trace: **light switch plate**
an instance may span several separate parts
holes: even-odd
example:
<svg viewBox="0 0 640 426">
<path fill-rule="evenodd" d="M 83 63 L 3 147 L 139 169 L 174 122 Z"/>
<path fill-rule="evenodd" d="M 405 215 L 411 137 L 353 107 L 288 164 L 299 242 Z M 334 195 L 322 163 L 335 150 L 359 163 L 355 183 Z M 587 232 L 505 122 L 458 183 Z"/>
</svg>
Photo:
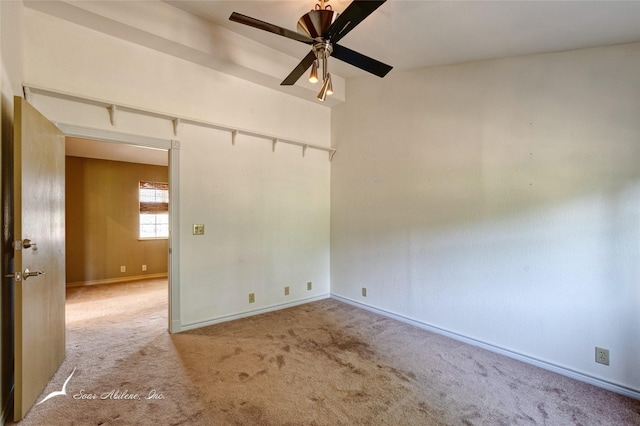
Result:
<svg viewBox="0 0 640 426">
<path fill-rule="evenodd" d="M 203 224 L 193 224 L 193 235 L 204 235 L 205 225 Z"/>
</svg>

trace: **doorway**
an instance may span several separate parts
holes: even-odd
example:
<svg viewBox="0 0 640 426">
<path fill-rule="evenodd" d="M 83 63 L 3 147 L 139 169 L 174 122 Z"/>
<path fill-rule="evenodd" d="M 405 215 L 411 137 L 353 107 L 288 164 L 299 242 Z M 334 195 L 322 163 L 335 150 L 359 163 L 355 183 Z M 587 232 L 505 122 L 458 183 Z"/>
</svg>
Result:
<svg viewBox="0 0 640 426">
<path fill-rule="evenodd" d="M 130 266 L 116 261 L 116 275 L 99 278 L 88 284 L 98 284 L 127 281 L 127 273 L 137 279 L 165 280 L 167 289 L 168 330 L 173 333 L 180 331 L 179 294 L 178 280 L 179 268 L 179 253 L 177 249 L 179 242 L 178 216 L 179 186 L 178 174 L 179 168 L 179 142 L 170 140 L 158 139 L 72 125 L 56 123 L 65 135 L 67 143 L 67 156 L 73 157 L 134 164 L 159 165 L 166 168 L 165 180 L 169 185 L 170 194 L 169 213 L 169 224 L 170 234 L 168 239 L 164 239 L 164 248 L 163 255 L 166 260 L 164 271 L 160 271 L 149 263 L 134 259 Z M 67 222 L 68 226 L 75 226 L 74 223 Z M 120 266 L 126 266 L 121 274 Z M 68 281 L 73 283 L 74 279 L 70 277 Z M 158 241 L 146 241 L 152 244 Z M 139 203 L 137 195 L 135 203 Z"/>
<path fill-rule="evenodd" d="M 64 268 L 64 244 L 65 236 L 64 213 L 66 208 L 62 194 L 59 190 L 56 194 L 55 187 L 63 190 L 65 166 L 64 162 L 65 154 L 64 141 L 65 137 L 80 137 L 97 136 L 96 140 L 104 142 L 110 142 L 115 146 L 129 145 L 163 150 L 165 161 L 169 162 L 168 158 L 174 167 L 169 167 L 168 174 L 169 185 L 175 184 L 176 206 L 171 208 L 177 210 L 177 169 L 179 157 L 177 150 L 180 144 L 176 141 L 121 134 L 108 131 L 58 123 L 54 124 L 29 104 L 16 97 L 16 103 L 20 105 L 20 114 L 16 113 L 15 117 L 26 117 L 25 121 L 16 120 L 21 140 L 34 141 L 34 130 L 41 130 L 45 128 L 52 131 L 45 137 L 37 136 L 37 140 L 45 142 L 42 146 L 29 145 L 27 152 L 62 160 L 53 162 L 55 166 L 51 166 L 49 175 L 35 178 L 29 174 L 29 182 L 37 182 L 48 191 L 30 190 L 23 191 L 25 185 L 18 185 L 21 200 L 25 198 L 24 194 L 49 194 L 58 204 L 41 202 L 33 204 L 33 211 L 49 214 L 49 218 L 42 219 L 38 218 L 24 221 L 28 224 L 52 224 L 63 232 L 48 239 L 64 243 L 57 251 L 49 250 L 55 256 L 47 256 L 59 259 L 55 266 L 48 265 L 43 267 L 39 264 L 37 269 L 26 269 L 16 263 L 16 270 L 25 271 L 24 276 L 21 271 L 11 276 L 16 281 L 20 281 L 23 276 L 25 281 L 29 277 L 44 275 L 46 270 L 46 277 L 53 277 L 58 286 L 41 286 L 29 285 L 28 288 L 41 290 L 49 294 L 57 290 L 57 294 L 63 296 L 59 299 L 62 309 L 57 310 L 63 315 L 58 315 L 61 321 L 56 321 L 50 314 L 44 322 L 32 321 L 36 317 L 41 318 L 31 312 L 26 315 L 22 315 L 26 310 L 24 300 L 35 301 L 26 308 L 37 307 L 36 312 L 42 312 L 46 315 L 52 312 L 54 303 L 49 303 L 46 298 L 38 297 L 17 297 L 16 310 L 20 315 L 16 314 L 16 318 L 29 318 L 26 324 L 30 326 L 30 330 L 24 330 L 24 321 L 16 327 L 15 348 L 24 348 L 23 342 L 26 335 L 30 340 L 34 335 L 38 344 L 45 340 L 47 350 L 32 350 L 36 346 L 32 344 L 27 345 L 30 351 L 16 351 L 15 360 L 16 367 L 15 372 L 16 377 L 21 377 L 20 381 L 16 380 L 16 394 L 22 397 L 14 397 L 19 410 L 16 418 L 22 417 L 32 404 L 40 391 L 44 386 L 34 380 L 25 380 L 22 374 L 23 371 L 33 372 L 37 369 L 32 367 L 46 363 L 31 359 L 24 360 L 23 354 L 51 354 L 53 345 L 49 343 L 61 343 L 63 358 L 64 356 L 65 339 L 64 289 L 66 280 Z M 170 257 L 164 270 L 168 272 L 168 281 L 164 285 L 164 312 L 169 315 L 163 315 L 165 324 L 169 322 L 169 332 L 181 331 L 175 325 L 180 323 L 173 318 L 179 318 L 179 312 L 172 310 L 172 305 L 179 306 L 177 297 L 178 289 L 173 286 L 172 273 L 177 274 L 177 268 L 171 265 L 178 265 L 177 256 L 171 256 L 171 243 L 178 244 L 177 216 L 171 214 L 172 218 L 169 228 L 177 230 L 167 242 L 165 257 Z M 42 261 L 45 250 L 38 250 L 31 240 L 22 238 L 24 229 L 17 229 L 15 233 L 21 244 L 14 247 L 30 249 L 29 254 L 38 253 L 38 259 Z M 38 247 L 51 249 L 55 245 L 41 236 L 49 236 L 50 233 L 30 230 L 28 235 L 38 235 Z M 16 164 L 36 165 L 37 167 L 22 167 L 21 170 L 43 170 L 40 159 L 24 162 L 24 156 Z M 59 324 L 63 334 L 51 333 L 41 324 Z M 52 374 L 47 371 L 39 375 L 38 380 L 43 376 L 47 382 Z M 63 213 L 62 220 L 55 220 L 57 216 L 51 213 Z M 54 368 L 60 364 L 47 362 L 47 367 Z M 55 155 L 50 153 L 50 149 L 56 149 Z M 28 365 L 29 369 L 23 369 L 22 365 Z M 59 271 L 63 275 L 58 275 L 55 271 Z M 17 142 L 14 146 L 22 146 Z M 24 203 L 22 203 L 22 211 L 24 211 Z M 31 123 L 35 118 L 37 123 Z M 23 177 L 19 182 L 25 182 Z M 167 299 L 167 286 L 169 295 Z M 48 340 L 42 338 L 47 336 Z M 166 335 L 166 331 L 161 331 Z"/>
<path fill-rule="evenodd" d="M 73 287 L 166 278 L 168 273 L 168 225 L 169 221 L 168 152 L 164 150 L 70 137 L 66 137 L 66 265 L 67 287 Z"/>
</svg>

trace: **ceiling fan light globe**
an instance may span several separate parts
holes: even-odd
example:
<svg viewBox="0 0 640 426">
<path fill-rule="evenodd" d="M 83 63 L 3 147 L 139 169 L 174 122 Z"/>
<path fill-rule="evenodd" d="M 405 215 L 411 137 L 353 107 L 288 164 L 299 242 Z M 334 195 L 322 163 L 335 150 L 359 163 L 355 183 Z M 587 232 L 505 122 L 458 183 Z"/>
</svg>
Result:
<svg viewBox="0 0 640 426">
<path fill-rule="evenodd" d="M 332 83 L 331 74 L 327 74 L 327 82 L 328 80 L 326 93 L 327 95 L 331 95 L 335 92 L 333 90 Z"/>
<path fill-rule="evenodd" d="M 317 60 L 313 62 L 309 79 L 310 82 L 315 84 L 316 83 L 319 81 L 318 76 L 318 69 Z"/>
<path fill-rule="evenodd" d="M 328 78 L 323 81 L 323 82 L 322 86 L 319 93 L 318 93 L 317 97 L 320 101 L 324 101 L 325 100 L 328 93 L 328 88 L 330 83 L 330 79 Z"/>
</svg>

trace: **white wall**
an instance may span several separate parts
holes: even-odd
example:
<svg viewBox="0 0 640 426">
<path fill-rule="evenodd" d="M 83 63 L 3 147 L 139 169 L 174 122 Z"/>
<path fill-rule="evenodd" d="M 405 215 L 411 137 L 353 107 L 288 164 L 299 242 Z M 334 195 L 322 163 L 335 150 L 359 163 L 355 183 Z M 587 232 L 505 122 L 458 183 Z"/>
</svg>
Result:
<svg viewBox="0 0 640 426">
<path fill-rule="evenodd" d="M 640 391 L 640 121 L 640 43 L 610 47 L 474 63 L 408 72 L 395 72 L 383 79 L 365 78 L 347 81 L 347 102 L 333 110 L 332 133 L 337 153 L 332 164 L 331 289 L 333 294 L 430 325 L 549 364 L 602 380 L 636 392 Z M 607 367 L 594 362 L 594 346 L 610 349 L 611 365 Z M 361 297 L 361 287 L 367 287 L 368 297 Z"/>
<path fill-rule="evenodd" d="M 329 295 L 329 265 L 330 165 L 327 152 L 308 149 L 303 159 L 301 148 L 279 143 L 274 153 L 269 141 L 239 135 L 235 146 L 231 145 L 231 133 L 185 124 L 181 125 L 178 137 L 173 136 L 172 122 L 125 113 L 118 114 L 116 126 L 112 127 L 105 109 L 34 96 L 35 105 L 51 120 L 102 129 L 180 141 L 179 187 L 180 281 L 180 327 L 191 327 L 269 307 Z M 25 81 L 30 84 L 186 117 L 218 123 L 324 146 L 330 145 L 330 109 L 220 73 L 216 71 L 67 22 L 27 8 L 25 12 Z M 192 224 L 205 224 L 205 236 L 192 236 Z M 256 303 L 248 304 L 249 292 L 256 293 Z M 284 286 L 291 286 L 291 296 L 284 296 Z M 313 281 L 313 290 L 307 291 L 307 281 Z"/>
<path fill-rule="evenodd" d="M 235 147 L 231 145 L 229 134 L 189 126 L 182 139 L 190 142 L 190 149 L 181 148 L 181 184 L 180 200 L 181 208 L 181 261 L 183 323 L 190 324 L 209 320 L 213 315 L 231 315 L 248 308 L 248 293 L 255 292 L 258 307 L 329 293 L 329 160 L 326 152 L 308 150 L 303 160 L 300 147 L 279 144 L 273 154 L 271 143 L 238 135 Z M 205 223 L 205 236 L 191 236 L 191 226 L 195 223 Z M 290 286 L 290 296 L 284 296 L 284 286 Z M 313 282 L 313 291 L 307 291 L 307 281 Z"/>
<path fill-rule="evenodd" d="M 234 148 L 227 133 L 183 125 L 180 134 L 180 280 L 181 322 L 186 327 L 329 293 L 329 248 L 333 293 L 640 392 L 640 290 L 640 217 L 639 152 L 640 148 L 639 44 L 453 66 L 349 81 L 347 102 L 332 113 L 325 108 L 29 9 L 25 11 L 25 81 L 32 84 L 328 146 L 333 141 L 339 150 L 331 166 L 331 200 L 329 196 L 329 164 L 325 153 L 308 150 L 304 160 L 298 148 L 279 145 L 274 154 L 269 143 L 241 136 Z M 122 114 L 113 129 L 104 110 L 43 102 L 41 106 L 51 119 L 173 140 L 171 123 Z M 593 363 L 595 345 L 611 349 L 611 367 Z M 205 237 L 191 236 L 192 223 L 205 223 Z M 256 304 L 247 304 L 247 293 L 256 292 Z M 282 286 L 291 285 L 292 296 L 282 296 Z M 306 292 L 306 281 L 314 281 L 314 291 Z M 359 297 L 362 286 L 368 287 L 368 298 Z"/>
</svg>

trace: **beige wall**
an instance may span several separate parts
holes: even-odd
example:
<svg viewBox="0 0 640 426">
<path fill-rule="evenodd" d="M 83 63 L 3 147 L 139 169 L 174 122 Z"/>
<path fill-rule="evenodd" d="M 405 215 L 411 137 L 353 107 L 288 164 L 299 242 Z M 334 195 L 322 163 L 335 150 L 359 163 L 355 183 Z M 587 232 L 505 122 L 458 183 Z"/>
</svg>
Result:
<svg viewBox="0 0 640 426">
<path fill-rule="evenodd" d="M 66 251 L 67 285 L 83 283 L 109 282 L 165 273 L 167 272 L 168 240 L 138 240 L 138 214 L 139 210 L 138 193 L 138 184 L 140 180 L 168 182 L 168 167 L 74 157 L 67 157 L 66 168 L 67 199 L 66 206 Z M 120 272 L 121 265 L 126 267 L 126 272 Z M 147 265 L 147 270 L 142 272 L 142 265 Z"/>
</svg>

